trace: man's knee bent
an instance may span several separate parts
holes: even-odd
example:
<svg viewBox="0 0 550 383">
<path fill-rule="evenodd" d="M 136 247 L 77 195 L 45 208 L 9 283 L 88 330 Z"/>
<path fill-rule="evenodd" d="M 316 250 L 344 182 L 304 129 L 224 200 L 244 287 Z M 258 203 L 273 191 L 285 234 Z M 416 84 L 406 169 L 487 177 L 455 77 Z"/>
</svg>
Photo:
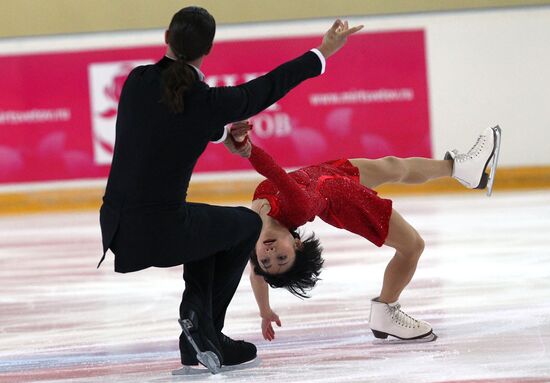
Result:
<svg viewBox="0 0 550 383">
<path fill-rule="evenodd" d="M 253 238 L 254 242 L 258 239 L 262 228 L 262 221 L 259 215 L 253 211 L 249 209 L 244 207 L 240 207 L 241 213 L 241 224 L 248 235 L 247 237 Z"/>
</svg>

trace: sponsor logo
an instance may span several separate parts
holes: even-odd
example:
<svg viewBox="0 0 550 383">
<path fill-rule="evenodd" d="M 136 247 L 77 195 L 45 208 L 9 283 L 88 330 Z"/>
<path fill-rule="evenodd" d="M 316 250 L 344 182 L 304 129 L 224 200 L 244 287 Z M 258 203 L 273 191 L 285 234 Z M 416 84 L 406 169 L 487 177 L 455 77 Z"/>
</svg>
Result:
<svg viewBox="0 0 550 383">
<path fill-rule="evenodd" d="M 94 155 L 94 162 L 98 165 L 110 165 L 113 153 L 115 138 L 115 128 L 118 104 L 123 86 L 131 70 L 137 66 L 151 64 L 153 61 L 145 61 L 125 61 L 105 63 L 93 63 L 88 66 L 88 76 L 89 80 L 92 123 L 92 135 Z"/>
<path fill-rule="evenodd" d="M 35 108 L 30 110 L 0 110 L 0 125 L 23 125 L 44 123 L 57 122 L 65 122 L 71 120 L 71 112 L 70 108 L 42 109 Z"/>
</svg>

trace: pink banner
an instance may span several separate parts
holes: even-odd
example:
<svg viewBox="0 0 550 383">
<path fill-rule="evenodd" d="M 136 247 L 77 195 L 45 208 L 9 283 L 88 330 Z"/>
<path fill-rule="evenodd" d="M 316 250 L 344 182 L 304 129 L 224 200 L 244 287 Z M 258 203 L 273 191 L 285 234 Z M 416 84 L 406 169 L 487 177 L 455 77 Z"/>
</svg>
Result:
<svg viewBox="0 0 550 383">
<path fill-rule="evenodd" d="M 400 31 L 396 32 L 365 33 L 353 36 L 342 50 L 328 60 L 326 74 L 303 83 L 266 111 L 252 118 L 254 125 L 253 141 L 266 149 L 284 166 L 294 167 L 342 157 L 354 158 L 361 157 L 375 158 L 387 155 L 406 156 L 431 156 L 424 37 L 423 31 Z M 106 176 L 112 155 L 116 109 L 121 88 L 128 73 L 135 66 L 155 62 L 163 56 L 164 46 L 143 48 L 92 50 L 77 52 L 0 56 L 0 183 L 93 178 Z M 321 36 L 218 42 L 202 67 L 209 84 L 214 86 L 239 84 L 259 75 L 319 44 Z M 227 153 L 223 146 L 211 144 L 198 162 L 196 172 L 250 169 L 247 161 Z"/>
</svg>

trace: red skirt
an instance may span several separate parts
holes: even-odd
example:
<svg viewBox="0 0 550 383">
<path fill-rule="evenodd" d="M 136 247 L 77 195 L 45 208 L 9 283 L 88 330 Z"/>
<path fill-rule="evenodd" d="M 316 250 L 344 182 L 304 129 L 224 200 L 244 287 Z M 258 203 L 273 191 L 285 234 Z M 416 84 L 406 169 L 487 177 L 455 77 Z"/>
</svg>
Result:
<svg viewBox="0 0 550 383">
<path fill-rule="evenodd" d="M 317 190 L 327 201 L 327 207 L 319 217 L 326 222 L 333 226 L 344 229 L 364 237 L 377 246 L 382 246 L 387 238 L 392 208 L 392 201 L 379 197 L 376 191 L 360 184 L 359 170 L 346 159 L 331 161 L 318 165 L 322 168 L 329 167 L 330 171 L 323 171 L 317 182 Z"/>
</svg>

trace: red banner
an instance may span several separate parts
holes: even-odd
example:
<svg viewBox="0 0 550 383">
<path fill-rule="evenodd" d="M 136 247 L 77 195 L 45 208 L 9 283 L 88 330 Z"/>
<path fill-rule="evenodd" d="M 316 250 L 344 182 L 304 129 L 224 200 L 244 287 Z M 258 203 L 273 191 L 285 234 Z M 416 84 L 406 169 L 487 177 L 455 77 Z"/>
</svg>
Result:
<svg viewBox="0 0 550 383">
<path fill-rule="evenodd" d="M 362 157 L 375 158 L 387 155 L 406 156 L 431 156 L 424 37 L 423 31 L 401 31 L 397 32 L 365 33 L 352 36 L 344 48 L 328 60 L 326 74 L 303 83 L 266 111 L 252 118 L 255 127 L 253 141 L 267 150 L 284 166 L 295 167 L 341 157 L 355 158 Z M 135 66 L 157 61 L 164 54 L 164 46 L 157 47 L 91 50 L 76 52 L 33 54 L 0 57 L 0 183 L 106 177 L 112 155 L 116 110 L 121 88 L 130 70 Z M 321 36 L 303 38 L 291 37 L 241 41 L 217 42 L 201 68 L 211 86 L 236 85 L 256 77 L 318 45 L 321 40 Z M 248 162 L 228 153 L 223 146 L 211 144 L 197 164 L 196 172 L 250 169 Z"/>
</svg>

